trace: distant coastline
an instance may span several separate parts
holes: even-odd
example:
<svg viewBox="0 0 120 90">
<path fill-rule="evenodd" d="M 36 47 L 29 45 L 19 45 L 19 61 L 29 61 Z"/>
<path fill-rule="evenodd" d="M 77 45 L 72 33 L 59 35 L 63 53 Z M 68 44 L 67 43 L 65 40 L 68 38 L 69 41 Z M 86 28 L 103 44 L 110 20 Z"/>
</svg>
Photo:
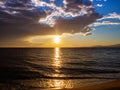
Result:
<svg viewBox="0 0 120 90">
<path fill-rule="evenodd" d="M 105 45 L 107 46 L 99 45 L 87 47 L 0 47 L 1 48 L 49 48 L 47 49 L 52 48 L 120 48 L 120 44 L 116 44 L 112 45 Z"/>
</svg>

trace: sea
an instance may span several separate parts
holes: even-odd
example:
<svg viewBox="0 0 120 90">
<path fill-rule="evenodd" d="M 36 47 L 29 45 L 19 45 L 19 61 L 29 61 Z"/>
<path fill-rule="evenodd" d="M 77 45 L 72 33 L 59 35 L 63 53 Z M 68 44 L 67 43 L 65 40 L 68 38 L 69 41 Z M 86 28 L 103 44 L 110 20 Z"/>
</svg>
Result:
<svg viewBox="0 0 120 90">
<path fill-rule="evenodd" d="M 77 88 L 92 85 L 106 82 L 114 80 L 120 80 L 120 48 L 61 48 L 55 47 L 57 48 L 0 48 L 0 90 L 40 90 L 59 89 L 66 88 L 68 89 L 73 88 Z"/>
</svg>

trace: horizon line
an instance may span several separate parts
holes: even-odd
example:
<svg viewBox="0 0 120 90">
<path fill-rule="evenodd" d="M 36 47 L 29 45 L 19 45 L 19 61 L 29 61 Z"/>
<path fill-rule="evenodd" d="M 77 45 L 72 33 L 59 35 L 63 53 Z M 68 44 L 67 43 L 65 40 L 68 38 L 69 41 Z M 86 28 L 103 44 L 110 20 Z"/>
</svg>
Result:
<svg viewBox="0 0 120 90">
<path fill-rule="evenodd" d="M 15 48 L 27 48 L 25 49 L 30 48 L 120 48 L 120 46 L 116 47 L 115 45 L 115 47 L 111 46 L 104 46 L 98 47 L 94 46 L 96 47 L 93 46 L 91 47 L 0 47 L 0 49 L 5 48 L 12 48 L 10 49 Z"/>
</svg>

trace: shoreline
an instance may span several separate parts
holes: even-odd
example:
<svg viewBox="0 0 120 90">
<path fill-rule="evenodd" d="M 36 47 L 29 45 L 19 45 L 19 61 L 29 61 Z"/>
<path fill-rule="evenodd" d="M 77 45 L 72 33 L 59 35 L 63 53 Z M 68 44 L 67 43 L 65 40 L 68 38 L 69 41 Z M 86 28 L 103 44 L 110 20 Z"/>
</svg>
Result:
<svg viewBox="0 0 120 90">
<path fill-rule="evenodd" d="M 29 82 L 29 83 L 27 82 L 26 84 L 24 81 L 23 83 L 20 83 L 20 82 L 15 82 L 15 83 L 14 82 L 12 84 L 9 84 L 9 83 L 8 84 L 0 84 L 0 86 L 1 88 L 0 88 L 1 90 L 14 90 L 15 89 L 16 90 L 20 89 L 20 90 L 120 90 L 120 80 L 107 81 L 107 82 L 103 82 L 103 83 L 96 83 L 96 84 L 93 84 L 94 82 L 91 82 L 92 83 L 91 85 L 90 84 L 85 86 L 81 86 L 81 87 L 65 88 L 63 87 L 63 88 L 41 88 L 36 86 L 36 84 L 39 85 L 39 83 L 33 83 L 33 82 Z M 87 84 L 84 81 L 83 84 Z M 58 84 L 60 83 L 58 82 Z M 15 83 L 17 83 L 16 85 Z M 18 83 L 20 83 L 20 85 Z M 28 88 L 27 86 L 29 86 Z M 23 86 L 23 87 L 20 87 Z M 28 85 L 26 86 L 26 85 Z M 15 88 L 13 89 L 13 88 Z M 50 83 L 50 82 L 49 82 Z M 24 83 L 24 84 L 23 83 Z M 30 86 L 29 85 L 30 85 Z M 32 86 L 33 85 L 33 86 Z M 34 85 L 35 85 L 35 86 Z"/>
<path fill-rule="evenodd" d="M 74 88 L 68 89 L 67 88 L 63 89 L 47 89 L 50 90 L 120 90 L 120 80 L 114 80 L 116 81 L 111 81 L 98 84 L 87 86 L 82 87 L 78 88 Z"/>
</svg>

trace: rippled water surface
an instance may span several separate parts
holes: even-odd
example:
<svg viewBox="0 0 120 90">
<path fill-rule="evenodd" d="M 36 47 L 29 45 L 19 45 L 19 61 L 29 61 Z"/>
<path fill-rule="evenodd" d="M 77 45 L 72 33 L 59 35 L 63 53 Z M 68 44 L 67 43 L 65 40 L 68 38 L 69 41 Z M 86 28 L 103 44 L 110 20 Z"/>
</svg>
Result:
<svg viewBox="0 0 120 90">
<path fill-rule="evenodd" d="M 30 48 L 24 49 L 25 48 L 20 49 L 16 48 L 17 49 L 0 49 L 0 86 L 4 89 L 10 88 L 13 89 L 17 89 L 21 88 L 26 89 L 31 89 L 42 88 L 40 89 L 49 88 L 68 88 L 79 87 L 91 84 L 104 82 L 108 80 L 119 79 L 120 79 L 120 49 L 118 48 L 90 48 L 51 48 L 37 49 L 39 48 L 29 49 Z"/>
</svg>

